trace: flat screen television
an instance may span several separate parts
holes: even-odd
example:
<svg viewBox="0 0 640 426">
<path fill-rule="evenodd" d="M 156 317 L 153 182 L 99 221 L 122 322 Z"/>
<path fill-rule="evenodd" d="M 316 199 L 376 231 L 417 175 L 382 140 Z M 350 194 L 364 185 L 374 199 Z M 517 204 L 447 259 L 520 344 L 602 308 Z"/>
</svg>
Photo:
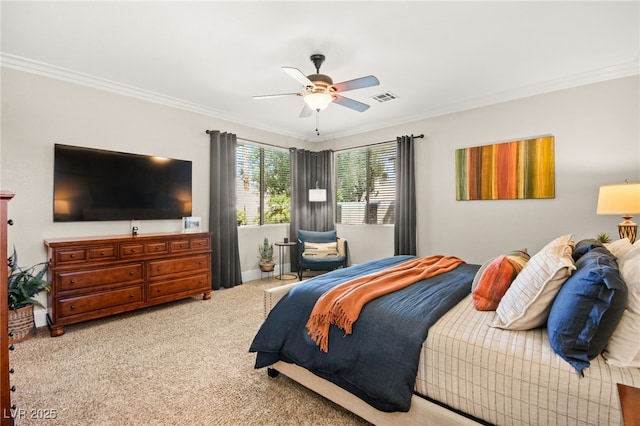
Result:
<svg viewBox="0 0 640 426">
<path fill-rule="evenodd" d="M 192 162 L 190 161 L 72 146 L 59 144 L 55 144 L 54 163 L 54 222 L 178 219 L 192 214 Z"/>
</svg>

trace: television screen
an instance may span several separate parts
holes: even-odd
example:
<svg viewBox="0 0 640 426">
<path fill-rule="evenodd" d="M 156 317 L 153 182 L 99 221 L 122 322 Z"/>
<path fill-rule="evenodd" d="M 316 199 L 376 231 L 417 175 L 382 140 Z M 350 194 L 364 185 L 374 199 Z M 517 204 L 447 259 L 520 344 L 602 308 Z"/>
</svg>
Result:
<svg viewBox="0 0 640 426">
<path fill-rule="evenodd" d="M 55 144 L 54 165 L 54 222 L 168 219 L 177 219 L 191 215 L 192 195 L 192 161 L 174 159 Z"/>
</svg>

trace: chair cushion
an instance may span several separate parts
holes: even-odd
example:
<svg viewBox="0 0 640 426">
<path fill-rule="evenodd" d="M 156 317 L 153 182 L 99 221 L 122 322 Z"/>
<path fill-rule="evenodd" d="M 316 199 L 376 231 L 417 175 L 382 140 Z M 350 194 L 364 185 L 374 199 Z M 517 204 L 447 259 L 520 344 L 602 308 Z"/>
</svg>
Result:
<svg viewBox="0 0 640 426">
<path fill-rule="evenodd" d="M 303 244 L 306 242 L 324 243 L 335 242 L 337 241 L 337 230 L 325 231 L 314 231 L 298 230 L 298 238 Z"/>
</svg>

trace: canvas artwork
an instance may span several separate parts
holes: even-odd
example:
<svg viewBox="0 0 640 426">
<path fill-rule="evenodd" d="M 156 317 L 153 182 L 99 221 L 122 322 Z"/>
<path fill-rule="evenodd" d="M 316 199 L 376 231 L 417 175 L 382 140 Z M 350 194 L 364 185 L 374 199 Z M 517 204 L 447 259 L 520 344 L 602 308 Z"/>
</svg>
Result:
<svg viewBox="0 0 640 426">
<path fill-rule="evenodd" d="M 536 138 L 461 149 L 456 149 L 456 200 L 462 200 L 540 199 L 555 197 L 554 136 L 549 136 Z"/>
</svg>

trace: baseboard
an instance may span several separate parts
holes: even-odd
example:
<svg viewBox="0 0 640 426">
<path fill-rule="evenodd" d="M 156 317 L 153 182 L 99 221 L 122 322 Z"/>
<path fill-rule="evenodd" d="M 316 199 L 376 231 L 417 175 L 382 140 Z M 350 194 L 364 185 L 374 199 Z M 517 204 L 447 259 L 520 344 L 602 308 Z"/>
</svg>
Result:
<svg viewBox="0 0 640 426">
<path fill-rule="evenodd" d="M 261 272 L 259 268 L 252 270 L 246 271 L 242 271 L 242 278 L 243 282 L 246 282 L 264 278 L 267 278 L 267 272 Z M 276 263 L 276 267 L 274 271 L 269 273 L 269 276 L 275 276 L 280 274 L 280 265 Z M 291 267 L 290 263 L 286 263 L 288 264 L 284 264 L 283 270 L 287 273 L 290 273 L 296 275 L 298 274 L 295 272 L 287 272 L 292 270 L 289 268 Z"/>
</svg>

